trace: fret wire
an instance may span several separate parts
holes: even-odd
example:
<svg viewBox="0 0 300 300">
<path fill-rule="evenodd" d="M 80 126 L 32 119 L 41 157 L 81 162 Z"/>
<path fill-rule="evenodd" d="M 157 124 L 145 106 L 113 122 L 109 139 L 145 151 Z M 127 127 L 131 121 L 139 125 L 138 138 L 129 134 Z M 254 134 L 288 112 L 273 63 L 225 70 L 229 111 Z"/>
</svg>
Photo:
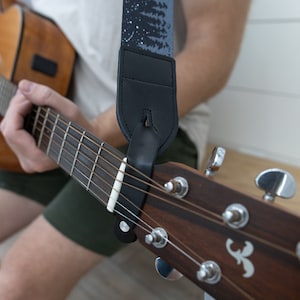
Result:
<svg viewBox="0 0 300 300">
<path fill-rule="evenodd" d="M 57 124 L 58 120 L 60 116 L 61 115 L 57 114 L 53 126 L 49 140 L 46 152 L 47 156 L 49 153 L 49 151 L 52 143 L 53 137 Z"/>
<path fill-rule="evenodd" d="M 69 123 L 68 126 L 66 133 L 65 133 L 63 142 L 62 146 L 64 146 L 66 141 L 66 135 L 69 134 L 70 130 L 71 127 L 72 129 L 72 127 Z M 118 169 L 116 165 L 113 165 L 110 161 L 104 160 L 107 164 L 109 166 L 113 167 L 115 172 L 116 171 L 118 170 Z M 117 157 L 113 155 L 111 156 L 114 157 L 118 160 L 118 162 L 120 161 L 119 157 Z M 59 157 L 59 161 L 61 158 L 61 152 L 63 151 L 60 151 Z M 108 174 L 106 173 L 111 171 L 106 170 L 105 170 L 106 174 Z M 82 164 L 83 165 L 85 166 L 85 164 L 83 161 Z M 88 157 L 87 158 L 90 162 L 90 158 Z M 79 132 L 77 131 L 79 130 L 75 129 L 76 132 Z M 72 137 L 72 133 L 70 136 Z M 85 147 L 87 146 L 83 144 Z M 88 167 L 87 170 L 89 170 Z M 94 142 L 93 140 L 92 142 Z"/>
<path fill-rule="evenodd" d="M 96 162 L 100 162 L 99 161 L 101 149 L 98 145 L 98 153 L 96 156 L 95 160 L 93 161 L 89 157 L 82 153 L 88 160 L 89 162 L 93 162 L 92 173 L 91 172 L 91 167 L 87 166 L 84 160 L 78 160 L 79 156 L 78 155 L 75 157 L 75 161 L 80 163 L 83 168 L 80 169 L 85 170 L 89 172 L 89 175 L 84 175 L 88 180 L 87 185 L 86 183 L 87 188 L 89 188 L 91 184 L 91 182 L 93 178 L 92 174 L 97 174 L 97 178 L 98 177 L 103 181 L 102 177 L 106 175 L 107 176 L 108 175 L 111 180 L 113 180 L 113 176 L 112 171 L 106 168 L 100 168 L 101 171 L 102 169 L 103 174 L 99 177 L 98 172 L 96 172 L 96 168 L 101 166 L 98 163 L 98 167 Z M 74 173 L 74 159 L 71 163 L 71 161 L 66 159 L 68 157 L 64 157 L 64 162 L 67 162 L 68 165 L 72 165 L 72 173 Z M 64 150 L 65 151 L 69 149 L 70 151 L 70 148 L 66 148 L 68 141 L 69 140 L 65 139 Z M 52 143 L 54 147 L 55 144 L 57 145 L 57 139 L 52 139 Z M 55 155 L 55 151 L 53 147 L 52 146 L 51 151 L 51 156 Z M 111 188 L 112 184 L 107 182 L 106 183 L 107 187 Z M 82 146 L 79 150 L 86 146 L 84 142 L 82 142 L 81 145 Z M 60 160 L 60 164 L 62 164 L 63 163 L 62 158 L 65 156 L 61 156 Z M 101 145 L 101 146 L 103 150 L 104 143 L 103 141 Z M 75 147 L 71 144 L 68 145 L 73 148 Z M 69 134 L 70 136 L 71 129 L 69 129 Z M 68 174 L 70 169 L 68 166 Z M 107 166 L 110 166 L 107 161 Z M 74 156 L 74 153 L 70 155 Z M 55 147 L 57 149 L 60 147 Z M 60 152 L 59 150 L 56 152 Z M 83 135 L 82 138 L 83 140 Z"/>
<path fill-rule="evenodd" d="M 37 125 L 41 110 L 41 107 L 39 106 L 38 105 L 34 120 L 34 123 L 32 129 L 32 135 L 36 136 L 35 135 L 35 132 L 37 128 Z"/>
<path fill-rule="evenodd" d="M 91 172 L 89 179 L 88 184 L 86 189 L 89 190 L 90 185 L 93 175 L 95 171 L 96 166 L 98 162 L 102 149 L 103 145 L 104 147 L 104 142 L 102 142 L 97 153 L 93 166 Z"/>
<path fill-rule="evenodd" d="M 91 154 L 93 154 L 97 155 L 97 153 L 93 150 L 84 142 L 82 142 L 82 148 L 84 151 L 84 148 L 90 151 Z M 94 141 L 87 135 L 88 133 L 87 134 L 86 132 L 85 137 L 89 143 L 90 141 L 92 146 L 97 146 L 99 152 L 99 145 Z M 117 155 L 120 153 L 113 154 L 109 152 L 111 151 L 105 149 L 111 157 L 112 158 L 116 159 L 119 162 L 121 158 L 121 157 Z M 71 128 L 74 129 L 75 132 L 78 132 L 78 129 L 71 127 L 70 126 L 69 132 L 68 134 L 70 138 L 74 139 L 74 141 L 78 139 L 71 134 Z M 82 150 L 82 154 L 88 159 L 92 162 L 91 158 L 83 151 Z M 112 166 L 117 170 L 116 164 Z M 102 141 L 99 141 L 103 144 L 101 146 L 106 144 Z M 71 147 L 71 144 L 70 145 Z"/>
<path fill-rule="evenodd" d="M 111 149 L 107 149 L 103 148 L 107 153 L 118 160 L 119 163 L 122 159 L 121 155 L 120 157 L 120 152 L 116 149 L 111 147 Z M 63 116 L 60 115 L 60 123 L 62 123 L 68 124 L 67 126 L 74 130 L 76 132 L 80 133 L 80 128 L 79 130 L 76 126 L 76 124 L 72 124 L 72 122 L 69 122 L 64 119 Z M 97 146 L 97 141 L 94 140 L 95 137 L 92 136 L 92 138 L 87 135 L 88 133 L 87 131 L 86 137 L 89 142 L 94 145 Z M 57 114 L 54 110 L 53 112 L 52 110 L 51 115 L 54 118 Z M 54 125 L 54 121 L 52 121 L 53 123 Z M 66 135 L 68 132 L 65 133 L 65 134 Z M 102 142 L 101 140 L 98 141 Z M 57 124 L 58 126 L 59 124 L 59 123 Z M 95 152 L 94 152 L 95 154 L 97 153 Z M 65 130 L 64 128 L 63 130 Z M 71 134 L 70 136 L 72 136 Z M 92 149 L 91 151 L 93 151 Z"/>
<path fill-rule="evenodd" d="M 105 144 L 106 143 L 102 142 L 101 147 L 98 148 L 98 154 L 95 159 L 95 164 L 93 164 L 92 173 L 90 172 L 90 168 L 89 167 L 85 165 L 84 161 L 78 160 L 76 161 L 80 163 L 80 164 L 83 168 L 80 167 L 74 167 L 76 168 L 72 171 L 73 173 L 73 177 L 74 177 L 78 180 L 79 179 L 74 176 L 74 173 L 80 172 L 82 178 L 83 175 L 85 177 L 83 178 L 88 180 L 88 183 L 86 185 L 81 179 L 81 184 L 88 187 L 89 189 L 92 185 L 91 184 L 99 189 L 99 186 L 105 187 L 106 186 L 111 190 L 113 183 L 108 181 L 109 179 L 114 180 L 115 175 L 113 175 L 113 172 L 106 168 L 101 168 L 98 163 L 101 156 L 100 155 L 102 149 Z M 73 161 L 68 160 L 68 156 L 62 156 L 60 160 L 60 164 L 66 171 L 70 170 L 70 167 L 66 166 L 68 165 L 72 166 L 73 162 Z M 55 148 L 59 149 L 59 144 L 58 144 L 56 140 L 53 140 L 53 146 L 51 149 L 53 155 L 51 156 L 55 155 Z M 84 167 L 88 172 L 89 170 L 89 176 L 85 175 L 83 171 L 83 169 Z M 100 171 L 101 169 L 104 175 L 100 174 L 97 171 L 96 167 L 100 167 Z M 101 189 L 102 193 L 104 193 L 108 196 L 108 192 L 103 189 Z M 109 162 L 104 160 L 104 162 L 108 165 L 106 166 L 111 166 Z M 100 181 L 100 184 L 96 184 L 97 179 L 101 180 Z M 106 181 L 103 177 L 103 175 L 108 177 Z M 93 183 L 92 178 L 95 178 L 94 182 Z M 93 175 L 97 174 L 96 178 Z M 83 143 L 82 146 L 86 146 Z M 60 151 L 58 150 L 57 149 L 57 153 Z M 65 149 L 67 151 L 68 151 L 66 147 Z M 54 146 L 57 145 L 57 147 Z M 113 171 L 115 171 L 114 168 Z M 77 172 L 75 172 L 76 169 Z"/>
<path fill-rule="evenodd" d="M 58 166 L 59 165 L 63 149 L 68 133 L 69 130 L 71 125 L 71 121 L 70 120 L 67 126 L 67 128 L 64 134 L 63 140 L 61 145 L 60 150 L 57 161 Z"/>
<path fill-rule="evenodd" d="M 41 141 L 44 135 L 45 126 L 48 119 L 48 115 L 49 115 L 50 108 L 48 108 L 44 117 L 44 118 L 42 126 L 39 137 L 37 145 L 40 149 L 40 147 Z"/>
<path fill-rule="evenodd" d="M 100 184 L 96 184 L 95 182 L 91 181 L 90 186 L 91 189 L 87 190 L 90 192 L 93 190 L 98 199 L 105 204 L 105 200 L 98 196 L 100 195 L 101 193 L 106 200 L 108 197 L 108 192 L 103 188 L 106 186 L 111 189 L 112 186 L 113 185 L 104 179 L 106 178 L 98 177 L 99 178 L 101 182 Z M 90 180 L 90 178 L 83 173 L 81 167 L 77 167 L 75 166 L 72 177 L 73 176 L 82 186 L 86 187 L 87 185 L 85 182 Z M 72 161 L 68 160 L 68 156 L 62 156 L 60 164 L 62 168 L 63 169 L 69 173 L 68 170 L 70 170 L 71 164 L 72 166 Z M 110 178 L 113 175 L 106 172 L 105 172 Z M 81 161 L 80 163 L 84 168 L 85 166 L 81 164 L 83 163 Z M 56 148 L 57 149 L 59 148 L 58 143 Z M 54 149 L 53 147 L 52 152 Z M 94 189 L 91 188 L 94 187 Z"/>
<path fill-rule="evenodd" d="M 63 143 L 62 143 L 58 159 L 58 164 L 59 164 L 64 146 L 66 142 L 66 137 L 69 133 L 70 129 L 73 128 L 75 132 L 79 132 L 79 129 L 75 127 L 72 126 L 71 122 L 69 122 L 67 128 L 67 129 L 64 135 Z M 111 157 L 117 159 L 119 163 L 120 159 L 119 153 L 115 153 L 112 151 L 110 151 L 109 149 L 107 150 Z M 93 138 L 87 137 L 89 141 L 91 141 L 92 144 L 96 145 L 95 140 L 94 142 Z M 59 123 L 63 124 L 63 123 L 67 124 L 67 122 L 63 119 L 62 118 L 62 122 Z M 115 164 L 114 166 L 113 164 L 112 167 L 116 168 Z M 112 148 L 113 150 L 117 151 L 116 149 Z M 108 161 L 108 164 L 110 164 L 112 163 Z M 90 160 L 90 159 L 88 156 L 87 158 Z M 63 130 L 65 130 L 64 128 Z"/>
<path fill-rule="evenodd" d="M 80 138 L 80 140 L 77 147 L 76 152 L 74 157 L 73 162 L 70 173 L 71 177 L 73 174 L 73 172 L 76 162 L 80 149 L 83 139 L 85 135 L 86 131 L 84 130 Z"/>
<path fill-rule="evenodd" d="M 66 136 L 68 135 L 71 128 L 74 129 L 75 132 L 79 132 L 79 128 L 78 130 L 77 128 L 72 126 L 71 122 L 69 122 L 67 128 L 67 129 L 64 135 L 64 139 L 60 151 L 58 159 L 58 165 L 60 161 L 63 149 L 64 146 L 66 142 Z M 120 159 L 120 157 L 116 154 L 118 153 L 112 154 L 114 153 L 109 150 L 106 150 L 111 157 L 117 159 L 119 163 Z M 112 165 L 111 162 L 107 161 L 108 165 L 110 165 L 116 169 L 117 171 L 117 169 L 116 165 Z M 95 146 L 96 144 L 94 140 L 88 137 L 87 137 L 89 141 L 91 141 Z M 66 121 L 62 119 L 62 124 L 64 123 L 68 124 L 67 123 Z M 88 156 L 87 158 L 90 160 L 90 159 Z M 113 150 L 117 150 L 115 149 L 113 148 Z M 72 133 L 71 136 L 72 138 Z"/>
</svg>

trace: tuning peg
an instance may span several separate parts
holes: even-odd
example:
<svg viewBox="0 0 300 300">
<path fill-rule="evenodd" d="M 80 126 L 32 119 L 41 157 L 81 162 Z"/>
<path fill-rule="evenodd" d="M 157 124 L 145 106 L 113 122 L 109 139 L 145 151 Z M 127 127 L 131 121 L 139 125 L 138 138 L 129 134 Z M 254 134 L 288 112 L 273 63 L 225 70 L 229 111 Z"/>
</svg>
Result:
<svg viewBox="0 0 300 300">
<path fill-rule="evenodd" d="M 211 177 L 214 176 L 219 169 L 223 163 L 225 157 L 226 151 L 224 148 L 218 146 L 214 148 L 209 159 L 208 159 L 206 167 L 205 174 L 207 177 Z"/>
<path fill-rule="evenodd" d="M 165 279 L 171 280 L 172 281 L 180 279 L 180 278 L 184 276 L 178 271 L 161 258 L 159 257 L 157 257 L 155 261 L 155 268 L 159 275 L 160 275 Z"/>
<path fill-rule="evenodd" d="M 274 201 L 275 197 L 278 196 L 285 199 L 290 198 L 294 196 L 296 192 L 296 185 L 294 177 L 288 172 L 283 170 L 273 168 L 275 169 L 268 169 L 262 172 L 257 176 L 255 181 L 258 188 L 262 189 L 266 192 L 263 199 L 267 201 Z"/>
</svg>

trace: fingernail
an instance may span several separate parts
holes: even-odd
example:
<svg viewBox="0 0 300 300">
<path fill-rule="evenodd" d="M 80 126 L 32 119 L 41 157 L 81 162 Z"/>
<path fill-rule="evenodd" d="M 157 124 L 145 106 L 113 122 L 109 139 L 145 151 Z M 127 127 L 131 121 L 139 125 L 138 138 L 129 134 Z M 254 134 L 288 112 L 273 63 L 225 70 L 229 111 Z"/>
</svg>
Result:
<svg viewBox="0 0 300 300">
<path fill-rule="evenodd" d="M 35 84 L 31 82 L 26 80 L 24 80 L 20 82 L 20 84 L 19 88 L 20 88 L 22 92 L 29 93 L 32 91 L 34 85 Z"/>
</svg>

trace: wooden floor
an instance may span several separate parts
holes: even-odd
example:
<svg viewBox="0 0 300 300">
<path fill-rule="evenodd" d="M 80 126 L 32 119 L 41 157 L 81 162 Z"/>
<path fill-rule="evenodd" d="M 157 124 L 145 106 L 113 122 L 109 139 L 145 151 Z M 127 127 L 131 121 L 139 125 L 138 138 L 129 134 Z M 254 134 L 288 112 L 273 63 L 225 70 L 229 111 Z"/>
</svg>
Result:
<svg viewBox="0 0 300 300">
<path fill-rule="evenodd" d="M 195 300 L 199 300 L 203 299 L 203 294 L 201 290 L 185 278 L 175 282 L 171 282 L 164 280 L 158 275 L 154 269 L 154 256 L 137 243 L 127 246 L 112 257 L 106 260 L 97 266 L 81 280 L 67 300 L 94 300 L 98 299 L 113 300 L 124 299 L 159 300 L 180 300 L 184 299 Z M 296 182 L 300 183 L 300 169 L 266 160 L 241 154 L 234 151 L 227 150 L 227 154 L 224 163 L 215 180 L 217 180 L 236 189 L 251 195 L 261 197 L 262 192 L 257 189 L 254 184 L 254 179 L 260 171 L 269 168 L 283 168 L 290 172 L 295 177 Z M 278 203 L 300 214 L 300 196 L 290 200 L 277 200 Z M 3 254 L 9 246 L 12 241 L 9 241 L 0 246 L 0 252 Z"/>
</svg>

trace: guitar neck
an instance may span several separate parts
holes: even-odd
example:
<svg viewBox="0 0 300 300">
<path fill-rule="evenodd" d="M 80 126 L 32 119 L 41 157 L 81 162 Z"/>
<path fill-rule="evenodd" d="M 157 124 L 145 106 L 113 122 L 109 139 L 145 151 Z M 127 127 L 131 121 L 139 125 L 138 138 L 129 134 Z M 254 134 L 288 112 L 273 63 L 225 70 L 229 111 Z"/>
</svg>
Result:
<svg viewBox="0 0 300 300">
<path fill-rule="evenodd" d="M 12 97 L 14 96 L 17 90 L 17 86 L 6 79 L 2 76 L 0 74 L 0 94 L 1 98 L 0 105 L 0 115 L 3 116 L 4 116 L 6 112 Z"/>
<path fill-rule="evenodd" d="M 71 122 L 61 115 L 51 109 L 43 107 L 36 107 L 28 118 L 26 126 L 27 130 L 32 134 L 36 141 L 38 147 L 43 151 L 61 167 L 65 171 L 76 180 L 88 191 L 104 204 L 107 204 L 121 163 L 123 159 L 122 154 L 114 148 L 106 144 L 101 140 L 87 132 L 78 125 Z"/>
</svg>

